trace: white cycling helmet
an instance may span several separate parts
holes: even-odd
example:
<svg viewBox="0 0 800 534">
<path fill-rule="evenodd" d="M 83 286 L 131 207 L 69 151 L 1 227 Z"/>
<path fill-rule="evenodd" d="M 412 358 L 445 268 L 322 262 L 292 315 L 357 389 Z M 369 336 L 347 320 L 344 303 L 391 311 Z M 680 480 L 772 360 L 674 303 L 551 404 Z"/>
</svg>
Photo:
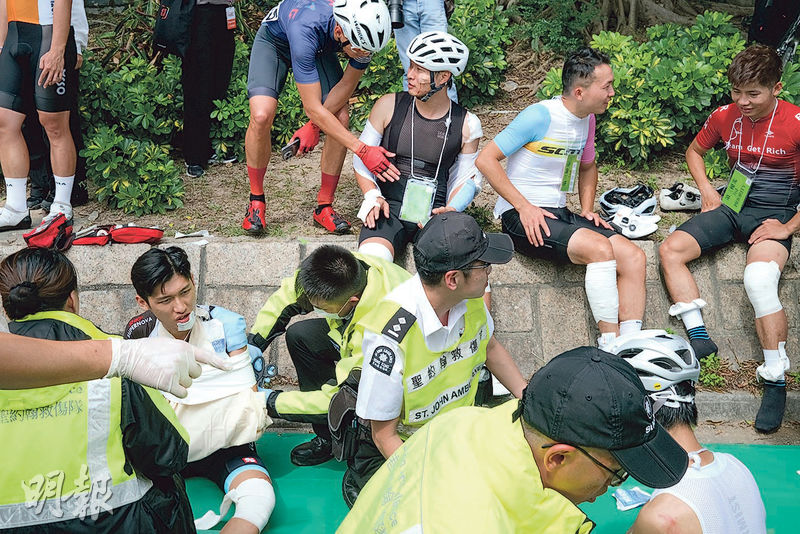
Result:
<svg viewBox="0 0 800 534">
<path fill-rule="evenodd" d="M 657 199 L 655 198 L 653 189 L 643 183 L 636 186 L 628 188 L 617 187 L 605 192 L 600 196 L 599 203 L 604 212 L 610 217 L 614 215 L 620 207 L 625 206 L 632 208 L 637 215 L 652 215 L 657 205 Z"/>
<path fill-rule="evenodd" d="M 689 342 L 681 337 L 662 330 L 645 330 L 618 337 L 606 350 L 623 358 L 635 368 L 645 388 L 656 403 L 661 400 L 664 405 L 677 409 L 681 403 L 693 402 L 693 395 L 678 395 L 675 385 L 688 380 L 695 384 L 699 379 L 700 365 Z"/>
<path fill-rule="evenodd" d="M 465 71 L 469 57 L 469 50 L 463 42 L 448 33 L 440 31 L 430 31 L 419 34 L 410 42 L 406 52 L 409 59 L 430 72 L 450 71 L 456 77 Z"/>
<path fill-rule="evenodd" d="M 341 27 L 345 36 L 354 47 L 373 53 L 380 51 L 387 45 L 391 37 L 391 21 L 388 8 L 384 0 L 335 0 L 333 8 L 334 19 Z"/>
</svg>

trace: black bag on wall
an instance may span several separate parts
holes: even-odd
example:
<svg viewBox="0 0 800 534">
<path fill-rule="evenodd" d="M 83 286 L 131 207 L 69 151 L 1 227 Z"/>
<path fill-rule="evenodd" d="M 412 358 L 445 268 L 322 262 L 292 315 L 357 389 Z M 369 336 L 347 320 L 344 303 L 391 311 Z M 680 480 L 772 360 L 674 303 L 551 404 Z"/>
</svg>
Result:
<svg viewBox="0 0 800 534">
<path fill-rule="evenodd" d="M 173 54 L 183 58 L 189 45 L 195 0 L 161 0 L 156 19 L 153 38 L 153 46 L 154 52 L 161 52 L 165 54 Z"/>
</svg>

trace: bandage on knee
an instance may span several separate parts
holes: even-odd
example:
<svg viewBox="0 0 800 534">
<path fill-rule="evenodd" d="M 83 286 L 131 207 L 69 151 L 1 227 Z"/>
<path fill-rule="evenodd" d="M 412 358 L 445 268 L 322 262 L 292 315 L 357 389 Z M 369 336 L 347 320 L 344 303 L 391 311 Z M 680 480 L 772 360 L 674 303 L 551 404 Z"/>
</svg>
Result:
<svg viewBox="0 0 800 534">
<path fill-rule="evenodd" d="M 743 279 L 746 292 L 755 312 L 755 317 L 758 318 L 775 313 L 783 309 L 778 296 L 778 285 L 781 272 L 776 261 L 768 262 L 754 262 L 747 265 L 744 271 Z"/>
<path fill-rule="evenodd" d="M 273 487 L 270 481 L 263 478 L 251 478 L 243 481 L 235 488 L 231 489 L 225 496 L 221 505 L 219 514 L 209 511 L 200 518 L 195 520 L 196 529 L 206 530 L 210 529 L 219 523 L 222 518 L 227 514 L 232 503 L 236 505 L 233 517 L 247 521 L 257 527 L 260 531 L 265 528 L 274 509 L 276 501 Z"/>
<path fill-rule="evenodd" d="M 379 243 L 373 242 L 369 242 L 359 245 L 358 252 L 365 255 L 369 255 L 383 259 L 392 262 L 393 258 L 392 252 L 385 246 Z"/>
<path fill-rule="evenodd" d="M 602 321 L 614 324 L 618 322 L 619 299 L 618 295 L 616 269 L 616 260 L 589 263 L 586 268 L 585 285 L 587 299 L 594 318 L 596 322 Z"/>
</svg>

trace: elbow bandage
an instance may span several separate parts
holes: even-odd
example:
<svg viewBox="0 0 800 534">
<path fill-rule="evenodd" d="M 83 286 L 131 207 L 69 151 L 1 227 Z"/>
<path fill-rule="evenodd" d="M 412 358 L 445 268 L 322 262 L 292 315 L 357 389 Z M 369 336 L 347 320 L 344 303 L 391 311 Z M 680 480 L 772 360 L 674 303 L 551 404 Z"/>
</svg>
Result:
<svg viewBox="0 0 800 534">
<path fill-rule="evenodd" d="M 754 262 L 747 265 L 744 271 L 743 281 L 747 295 L 754 309 L 756 319 L 778 312 L 783 308 L 778 296 L 778 285 L 781 272 L 775 260 L 768 262 Z"/>
<path fill-rule="evenodd" d="M 359 140 L 369 146 L 378 146 L 382 142 L 383 134 L 377 131 L 368 120 L 367 120 Z M 369 170 L 359 156 L 353 154 L 353 166 L 356 173 L 369 179 L 377 184 L 374 175 Z"/>
<path fill-rule="evenodd" d="M 273 487 L 269 480 L 261 478 L 251 478 L 243 481 L 235 488 L 231 489 L 225 496 L 221 505 L 219 516 L 210 510 L 203 516 L 195 521 L 196 529 L 207 530 L 217 525 L 226 514 L 232 503 L 236 505 L 233 518 L 243 519 L 256 526 L 260 531 L 265 528 L 274 509 L 276 500 Z"/>
<path fill-rule="evenodd" d="M 587 299 L 595 321 L 598 322 L 602 321 L 614 324 L 618 323 L 619 299 L 618 295 L 616 269 L 616 260 L 594 262 L 587 265 L 585 277 L 585 286 Z"/>
</svg>

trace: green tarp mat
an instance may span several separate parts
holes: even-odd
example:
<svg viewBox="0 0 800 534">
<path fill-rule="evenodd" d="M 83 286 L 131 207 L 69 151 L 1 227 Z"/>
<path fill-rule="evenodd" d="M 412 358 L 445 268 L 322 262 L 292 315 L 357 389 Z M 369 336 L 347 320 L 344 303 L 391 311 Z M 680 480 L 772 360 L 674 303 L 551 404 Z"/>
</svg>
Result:
<svg viewBox="0 0 800 534">
<path fill-rule="evenodd" d="M 257 448 L 272 477 L 276 492 L 276 507 L 265 532 L 277 534 L 319 534 L 332 533 L 348 511 L 341 494 L 341 481 L 345 465 L 333 461 L 314 467 L 294 467 L 289 460 L 290 450 L 296 445 L 310 439 L 311 435 L 294 433 L 266 433 L 257 444 Z M 741 460 L 752 472 L 759 486 L 766 507 L 768 532 L 778 534 L 799 532 L 796 523 L 800 507 L 800 446 L 748 445 L 706 445 L 711 450 L 731 453 Z M 594 534 L 623 533 L 634 522 L 638 509 L 625 512 L 618 511 L 612 495 L 613 488 L 593 502 L 580 506 L 597 525 Z M 195 516 L 199 517 L 209 510 L 217 512 L 223 494 L 212 481 L 200 478 L 187 479 L 187 486 Z M 639 484 L 630 478 L 622 487 L 632 487 Z M 214 529 L 223 528 L 223 522 Z"/>
</svg>

